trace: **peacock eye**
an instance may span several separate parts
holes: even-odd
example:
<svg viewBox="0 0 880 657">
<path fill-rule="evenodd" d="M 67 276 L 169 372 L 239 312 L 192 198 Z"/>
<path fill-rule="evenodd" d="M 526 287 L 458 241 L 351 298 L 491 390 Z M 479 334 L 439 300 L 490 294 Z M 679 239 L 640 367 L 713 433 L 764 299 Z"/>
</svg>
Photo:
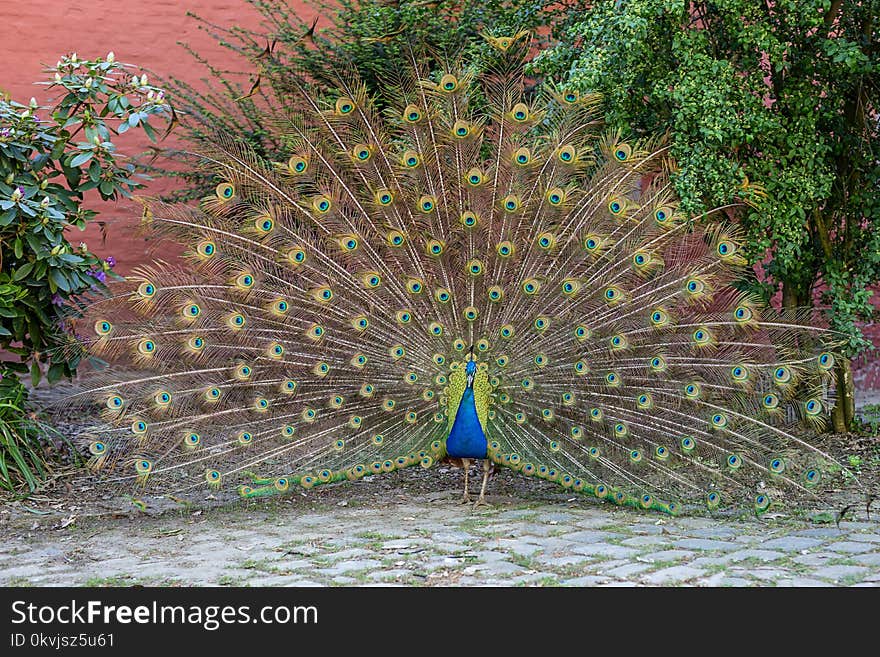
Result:
<svg viewBox="0 0 880 657">
<path fill-rule="evenodd" d="M 224 201 L 232 199 L 235 195 L 235 188 L 232 184 L 224 182 L 217 185 L 215 189 L 216 194 L 219 199 Z"/>
<path fill-rule="evenodd" d="M 292 173 L 299 174 L 305 172 L 308 166 L 308 163 L 306 159 L 302 157 L 294 155 L 288 161 L 288 168 Z"/>
<path fill-rule="evenodd" d="M 529 164 L 531 160 L 531 151 L 527 148 L 523 147 L 516 150 L 513 154 L 513 158 L 515 163 L 521 166 Z"/>
<path fill-rule="evenodd" d="M 519 122 L 523 122 L 527 120 L 530 115 L 530 111 L 528 107 L 525 103 L 520 102 L 513 106 L 510 114 L 514 121 Z"/>
<path fill-rule="evenodd" d="M 404 120 L 409 123 L 417 123 L 422 117 L 421 110 L 417 106 L 410 104 L 405 107 L 403 113 Z"/>
<path fill-rule="evenodd" d="M 730 256 L 734 254 L 736 249 L 735 245 L 731 242 L 727 241 L 721 241 L 717 247 L 717 251 L 719 255 L 723 257 Z"/>
<path fill-rule="evenodd" d="M 440 87 L 443 91 L 450 92 L 454 91 L 458 88 L 459 82 L 455 76 L 451 74 L 446 74 L 441 77 L 440 83 Z"/>
<path fill-rule="evenodd" d="M 143 299 L 151 299 L 155 296 L 156 292 L 156 288 L 152 283 L 148 282 L 144 282 L 139 285 L 137 290 L 137 294 Z"/>
<path fill-rule="evenodd" d="M 335 107 L 337 113 L 342 115 L 346 115 L 350 113 L 354 110 L 355 106 L 354 101 L 350 98 L 344 96 L 337 99 Z"/>
</svg>

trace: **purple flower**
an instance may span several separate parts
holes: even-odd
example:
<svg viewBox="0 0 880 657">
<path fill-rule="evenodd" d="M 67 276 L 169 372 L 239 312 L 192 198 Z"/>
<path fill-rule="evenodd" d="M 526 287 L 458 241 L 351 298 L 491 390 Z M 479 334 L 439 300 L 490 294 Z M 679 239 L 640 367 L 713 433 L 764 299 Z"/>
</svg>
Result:
<svg viewBox="0 0 880 657">
<path fill-rule="evenodd" d="M 106 273 L 102 270 L 88 270 L 87 274 L 95 278 L 102 283 L 106 283 Z"/>
<path fill-rule="evenodd" d="M 10 136 L 11 132 L 9 128 L 4 128 L 0 129 L 0 137 L 1 137 L 5 138 Z"/>
<path fill-rule="evenodd" d="M 63 305 L 64 301 L 64 299 L 57 293 L 52 296 L 51 301 L 53 305 L 59 306 Z"/>
<path fill-rule="evenodd" d="M 115 258 L 112 255 L 107 257 L 105 261 L 108 267 L 112 269 L 116 266 L 117 262 Z"/>
</svg>

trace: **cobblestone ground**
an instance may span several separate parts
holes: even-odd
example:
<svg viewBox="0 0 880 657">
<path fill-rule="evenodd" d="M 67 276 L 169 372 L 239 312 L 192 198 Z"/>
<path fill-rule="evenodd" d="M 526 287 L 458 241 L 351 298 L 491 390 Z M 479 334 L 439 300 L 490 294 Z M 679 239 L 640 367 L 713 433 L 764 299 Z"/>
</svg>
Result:
<svg viewBox="0 0 880 657">
<path fill-rule="evenodd" d="M 492 498 L 493 507 L 473 509 L 456 504 L 457 491 L 450 489 L 415 495 L 391 491 L 383 502 L 333 494 L 310 500 L 294 499 L 200 510 L 166 511 L 157 515 L 124 513 L 80 516 L 67 501 L 37 515 L 28 507 L 7 507 L 0 518 L 4 540 L 0 549 L 0 585 L 245 585 L 249 586 L 374 585 L 517 585 L 880 586 L 880 522 L 866 521 L 863 507 L 856 521 L 818 523 L 792 517 L 750 518 L 664 517 L 578 500 L 537 496 Z"/>
</svg>

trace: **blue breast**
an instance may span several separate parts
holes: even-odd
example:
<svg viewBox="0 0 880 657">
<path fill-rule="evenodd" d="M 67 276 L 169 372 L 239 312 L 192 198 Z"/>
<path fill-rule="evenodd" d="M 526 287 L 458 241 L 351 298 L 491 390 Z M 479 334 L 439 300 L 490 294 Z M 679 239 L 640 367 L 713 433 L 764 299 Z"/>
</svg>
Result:
<svg viewBox="0 0 880 657">
<path fill-rule="evenodd" d="M 463 458 L 487 458 L 487 440 L 477 414 L 474 399 L 474 393 L 472 388 L 466 388 L 462 398 L 451 430 L 446 442 L 447 454 L 452 457 Z"/>
</svg>

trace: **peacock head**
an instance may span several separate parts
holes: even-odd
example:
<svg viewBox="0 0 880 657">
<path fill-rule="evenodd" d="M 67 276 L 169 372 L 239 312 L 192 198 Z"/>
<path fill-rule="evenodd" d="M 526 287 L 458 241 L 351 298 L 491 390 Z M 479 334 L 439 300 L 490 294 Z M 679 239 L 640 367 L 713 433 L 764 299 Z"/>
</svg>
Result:
<svg viewBox="0 0 880 657">
<path fill-rule="evenodd" d="M 471 346 L 467 362 L 466 363 L 467 387 L 470 388 L 473 386 L 474 379 L 477 369 L 477 363 L 474 356 L 473 350 L 473 346 Z"/>
</svg>

